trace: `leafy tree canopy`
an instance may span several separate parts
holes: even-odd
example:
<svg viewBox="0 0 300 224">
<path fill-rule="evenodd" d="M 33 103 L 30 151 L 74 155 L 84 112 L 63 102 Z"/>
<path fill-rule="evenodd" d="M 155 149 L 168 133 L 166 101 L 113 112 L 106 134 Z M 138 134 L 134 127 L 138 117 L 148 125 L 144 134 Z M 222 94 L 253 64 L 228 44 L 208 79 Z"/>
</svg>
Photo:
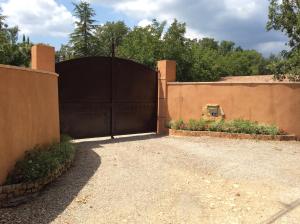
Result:
<svg viewBox="0 0 300 224">
<path fill-rule="evenodd" d="M 269 67 L 274 74 L 277 79 L 281 80 L 287 78 L 293 81 L 300 81 L 300 17 L 300 0 L 270 0 L 269 13 L 269 20 L 267 24 L 267 30 L 274 30 L 283 32 L 288 38 L 288 44 L 291 49 L 289 52 L 283 51 L 282 53 L 282 57 L 270 64 Z"/>
<path fill-rule="evenodd" d="M 116 21 L 118 22 L 107 22 L 103 25 L 100 25 L 96 27 L 95 34 L 95 39 L 96 43 L 95 43 L 97 54 L 98 55 L 108 56 L 112 56 L 113 52 L 112 52 L 113 47 L 117 51 L 119 46 L 121 44 L 128 33 L 129 32 L 129 28 L 125 25 L 125 23 L 121 21 Z"/>
<path fill-rule="evenodd" d="M 23 40 L 22 42 L 18 42 L 18 38 L 19 30 L 17 26 L 13 27 L 9 27 L 5 22 L 6 16 L 5 16 L 1 14 L 1 7 L 0 9 L 0 64 L 8 64 L 18 66 L 24 66 L 28 67 L 30 64 L 30 55 L 32 43 L 30 41 L 28 37 L 26 38 L 23 34 Z"/>
</svg>

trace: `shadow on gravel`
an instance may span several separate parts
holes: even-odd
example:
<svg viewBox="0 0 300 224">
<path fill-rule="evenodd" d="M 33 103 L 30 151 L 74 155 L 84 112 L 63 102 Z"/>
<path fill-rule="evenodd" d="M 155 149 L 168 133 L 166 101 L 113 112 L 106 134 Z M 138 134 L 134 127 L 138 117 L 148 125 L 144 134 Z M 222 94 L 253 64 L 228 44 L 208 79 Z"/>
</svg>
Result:
<svg viewBox="0 0 300 224">
<path fill-rule="evenodd" d="M 267 220 L 261 224 L 272 224 L 274 223 L 282 217 L 288 213 L 295 209 L 299 206 L 300 206 L 300 199 L 299 199 L 295 201 L 290 204 L 284 204 L 285 208 L 280 211 L 279 212 L 275 214 Z"/>
<path fill-rule="evenodd" d="M 32 201 L 14 208 L 0 209 L 0 223 L 7 224 L 13 223 L 32 224 L 46 224 L 56 219 L 67 207 L 74 199 L 100 166 L 101 164 L 101 159 L 99 155 L 93 151 L 93 144 L 86 143 L 82 142 L 83 143 L 75 143 L 77 147 L 77 153 L 72 167 L 63 175 L 44 189 L 39 196 Z"/>
</svg>

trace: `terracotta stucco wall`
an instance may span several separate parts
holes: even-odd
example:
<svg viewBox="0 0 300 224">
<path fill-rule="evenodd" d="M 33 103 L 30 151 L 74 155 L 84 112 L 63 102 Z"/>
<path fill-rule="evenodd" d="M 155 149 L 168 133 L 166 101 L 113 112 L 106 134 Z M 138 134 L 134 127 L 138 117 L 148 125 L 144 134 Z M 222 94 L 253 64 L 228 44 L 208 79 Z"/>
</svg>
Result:
<svg viewBox="0 0 300 224">
<path fill-rule="evenodd" d="M 26 150 L 30 149 L 36 145 L 51 143 L 59 140 L 59 124 L 58 101 L 58 89 L 57 82 L 58 76 L 54 73 L 40 71 L 9 66 L 0 65 L 0 185 L 5 179 L 7 174 L 13 167 L 17 159 L 21 158 Z"/>
<path fill-rule="evenodd" d="M 289 133 L 294 134 L 300 137 L 300 83 L 244 83 L 168 83 L 167 88 L 168 97 L 167 110 L 169 120 L 182 118 L 187 121 L 192 118 L 197 119 L 201 118 L 202 107 L 208 104 L 219 104 L 223 109 L 225 113 L 226 119 L 235 119 L 239 118 L 248 119 L 271 124 L 275 124 Z"/>
</svg>

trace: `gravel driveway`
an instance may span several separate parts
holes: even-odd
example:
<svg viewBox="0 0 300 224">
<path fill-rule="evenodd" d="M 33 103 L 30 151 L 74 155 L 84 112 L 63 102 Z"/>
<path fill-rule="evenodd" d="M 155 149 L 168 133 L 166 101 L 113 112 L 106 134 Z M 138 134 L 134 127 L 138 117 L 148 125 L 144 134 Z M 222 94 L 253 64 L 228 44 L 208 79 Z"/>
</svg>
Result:
<svg viewBox="0 0 300 224">
<path fill-rule="evenodd" d="M 296 224 L 300 223 L 300 142 L 268 142 L 248 140 L 233 140 L 204 137 L 200 138 L 177 137 L 158 137 L 154 135 L 144 135 L 119 138 L 114 140 L 97 139 L 77 141 L 78 151 L 74 165 L 69 171 L 45 189 L 39 197 L 28 203 L 15 208 L 0 210 L 0 223 L 66 223 L 70 224 L 93 223 L 214 223 L 281 223 Z"/>
</svg>

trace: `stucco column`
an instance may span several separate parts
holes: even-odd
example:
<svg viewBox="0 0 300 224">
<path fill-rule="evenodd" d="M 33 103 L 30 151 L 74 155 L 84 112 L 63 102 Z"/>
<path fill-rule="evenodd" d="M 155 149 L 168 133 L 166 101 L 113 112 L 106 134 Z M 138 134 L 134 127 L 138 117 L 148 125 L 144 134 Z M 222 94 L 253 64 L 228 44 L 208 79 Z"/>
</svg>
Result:
<svg viewBox="0 0 300 224">
<path fill-rule="evenodd" d="M 167 82 L 171 82 L 176 81 L 176 63 L 175 61 L 167 60 L 161 60 L 163 61 L 158 61 L 157 65 L 158 69 L 158 102 L 157 123 L 157 134 L 167 134 L 168 130 L 166 126 L 168 121 L 167 98 L 168 100 L 167 86 Z"/>
<path fill-rule="evenodd" d="M 38 45 L 34 45 L 31 50 L 31 65 L 32 69 L 47 71 L 51 72 L 55 72 L 55 48 L 47 45 L 39 44 Z"/>
</svg>

